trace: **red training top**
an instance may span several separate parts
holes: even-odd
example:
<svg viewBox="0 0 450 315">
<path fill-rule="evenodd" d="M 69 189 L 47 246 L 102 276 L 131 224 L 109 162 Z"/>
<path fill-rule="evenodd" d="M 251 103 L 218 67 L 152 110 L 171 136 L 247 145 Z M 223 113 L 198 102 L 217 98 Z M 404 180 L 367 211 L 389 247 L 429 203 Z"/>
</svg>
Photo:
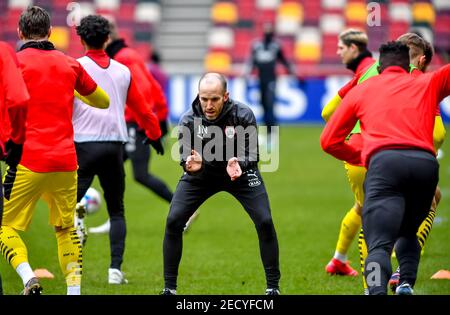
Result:
<svg viewBox="0 0 450 315">
<path fill-rule="evenodd" d="M 27 107 L 27 102 L 29 99 L 29 95 L 20 71 L 18 68 L 18 62 L 14 52 L 10 46 L 4 42 L 0 42 L 0 158 L 4 158 L 4 145 L 10 138 L 14 143 L 21 144 L 25 141 L 25 123 Z"/>
<path fill-rule="evenodd" d="M 433 143 L 433 131 L 435 119 L 436 107 L 444 98 L 450 94 L 450 65 L 446 65 L 437 71 L 416 76 L 409 75 L 403 68 L 396 66 L 386 68 L 382 74 L 371 78 L 353 88 L 344 99 L 342 103 L 325 126 L 320 139 L 323 150 L 337 158 L 356 165 L 363 163 L 367 168 L 371 156 L 378 151 L 388 149 L 420 149 L 435 153 Z M 364 143 L 362 150 L 354 147 L 344 141 L 358 119 L 361 121 L 361 126 Z"/>
<path fill-rule="evenodd" d="M 17 55 L 24 80 L 31 98 L 28 107 L 26 131 L 26 140 L 24 144 L 22 159 L 20 164 L 35 172 L 64 172 L 77 170 L 77 159 L 74 144 L 74 137 L 72 121 L 74 90 L 85 96 L 93 93 L 98 86 L 87 73 L 78 61 L 56 50 L 47 50 L 32 48 L 27 48 L 17 53 Z"/>
</svg>

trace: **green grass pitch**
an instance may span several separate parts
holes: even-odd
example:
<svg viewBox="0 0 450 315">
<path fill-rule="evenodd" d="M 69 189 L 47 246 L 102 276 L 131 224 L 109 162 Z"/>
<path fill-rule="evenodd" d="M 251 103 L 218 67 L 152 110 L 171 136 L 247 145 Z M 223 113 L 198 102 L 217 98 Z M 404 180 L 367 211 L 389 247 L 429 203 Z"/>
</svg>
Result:
<svg viewBox="0 0 450 315">
<path fill-rule="evenodd" d="M 280 131 L 280 162 L 278 171 L 273 173 L 262 173 L 270 198 L 273 217 L 279 240 L 281 272 L 281 289 L 283 294 L 294 295 L 314 294 L 325 295 L 349 294 L 354 295 L 362 294 L 361 278 L 330 276 L 325 273 L 324 268 L 334 252 L 340 223 L 344 215 L 353 204 L 353 198 L 341 163 L 322 151 L 319 144 L 321 126 L 286 127 Z M 256 231 L 249 217 L 234 198 L 223 192 L 209 199 L 200 209 L 201 213 L 189 232 L 184 237 L 183 255 L 179 271 L 178 294 L 263 294 L 265 289 L 264 275 L 259 253 Z M 126 285 L 107 285 L 107 272 L 110 263 L 108 235 L 89 235 L 84 251 L 82 294 L 99 295 L 149 295 L 158 294 L 163 287 L 162 245 L 168 205 L 133 180 L 129 162 L 125 165 L 127 173 L 125 198 L 127 229 L 126 251 L 122 268 L 130 282 Z M 450 269 L 450 140 L 442 146 L 445 154 L 440 163 L 440 185 L 443 195 L 432 232 L 427 242 L 425 253 L 422 257 L 415 292 L 419 294 L 450 294 L 450 280 L 430 280 L 431 276 L 440 269 Z M 53 280 L 43 279 L 44 294 L 66 294 L 65 282 L 59 267 L 55 237 L 52 227 L 48 225 L 48 209 L 41 201 L 37 207 L 30 230 L 22 235 L 28 247 L 30 262 L 33 268 L 46 268 L 56 276 Z M 170 159 L 170 154 L 155 156 L 154 151 L 150 169 L 163 179 L 174 189 L 182 172 L 177 162 Z M 1 257 L 0 266 L 5 294 L 18 294 L 22 289 L 21 281 L 12 268 Z M 101 210 L 85 219 L 88 226 L 95 226 L 104 222 L 107 217 L 104 201 Z M 357 244 L 355 239 L 349 253 L 350 264 L 359 271 Z M 172 145 L 174 140 L 169 138 L 168 145 Z M 95 180 L 94 187 L 100 187 Z"/>
</svg>

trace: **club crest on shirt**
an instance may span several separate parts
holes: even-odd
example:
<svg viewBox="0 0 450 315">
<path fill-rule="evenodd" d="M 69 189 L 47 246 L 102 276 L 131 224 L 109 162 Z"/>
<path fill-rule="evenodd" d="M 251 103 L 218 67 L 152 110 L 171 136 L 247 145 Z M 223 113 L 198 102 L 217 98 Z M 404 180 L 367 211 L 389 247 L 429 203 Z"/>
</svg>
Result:
<svg viewBox="0 0 450 315">
<path fill-rule="evenodd" d="M 226 126 L 225 129 L 225 134 L 227 138 L 232 139 L 235 135 L 235 130 L 234 126 Z"/>
<path fill-rule="evenodd" d="M 197 137 L 200 137 L 198 138 L 203 139 L 208 132 L 207 126 L 199 125 L 198 124 Z"/>
</svg>

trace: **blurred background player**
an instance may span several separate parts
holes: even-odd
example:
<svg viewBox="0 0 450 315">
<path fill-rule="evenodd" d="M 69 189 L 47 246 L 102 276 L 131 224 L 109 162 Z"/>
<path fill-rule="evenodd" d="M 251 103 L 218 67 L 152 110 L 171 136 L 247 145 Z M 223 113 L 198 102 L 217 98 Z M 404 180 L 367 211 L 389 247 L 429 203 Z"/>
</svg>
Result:
<svg viewBox="0 0 450 315">
<path fill-rule="evenodd" d="M 252 70 L 256 68 L 258 77 L 260 94 L 260 101 L 264 111 L 264 122 L 267 127 L 267 143 L 269 150 L 271 147 L 271 137 L 272 127 L 277 124 L 276 119 L 274 114 L 274 110 L 277 75 L 276 67 L 278 62 L 284 65 L 289 74 L 293 75 L 295 72 L 292 65 L 287 60 L 279 43 L 275 40 L 274 27 L 271 23 L 265 23 L 263 31 L 264 32 L 262 40 L 255 41 L 251 47 L 251 53 L 248 67 L 246 70 L 246 75 L 250 74 Z"/>
<path fill-rule="evenodd" d="M 86 55 L 78 60 L 92 77 L 104 87 L 106 92 L 111 95 L 110 106 L 106 113 L 87 106 L 85 101 L 75 100 L 73 122 L 75 134 L 75 143 L 78 159 L 78 184 L 77 203 L 81 200 L 97 175 L 103 190 L 111 225 L 109 233 L 111 254 L 111 261 L 108 273 L 108 284 L 121 284 L 127 282 L 121 270 L 125 248 L 126 226 L 123 201 L 125 186 L 125 175 L 123 163 L 124 145 L 128 139 L 125 119 L 124 115 L 125 103 L 134 111 L 137 121 L 144 129 L 146 135 L 159 154 L 163 154 L 163 150 L 160 138 L 161 134 L 157 117 L 151 110 L 151 106 L 138 89 L 139 80 L 131 74 L 127 67 L 111 59 L 104 50 L 110 31 L 108 20 L 100 16 L 90 15 L 82 19 L 77 31 L 86 50 Z"/>
<path fill-rule="evenodd" d="M 55 227 L 60 266 L 67 284 L 67 295 L 80 295 L 82 264 L 82 247 L 74 226 L 74 213 L 76 205 L 77 175 L 77 158 L 73 139 L 72 112 L 75 89 L 82 97 L 94 102 L 99 108 L 108 108 L 110 99 L 101 88 L 97 85 L 76 60 L 56 50 L 48 39 L 51 33 L 50 16 L 43 8 L 31 6 L 21 14 L 19 21 L 19 38 L 25 42 L 17 54 L 21 71 L 30 96 L 26 120 L 26 137 L 23 147 L 23 154 L 17 167 L 8 168 L 4 184 L 4 209 L 0 237 L 0 241 L 4 257 L 20 276 L 23 282 L 25 295 L 39 295 L 42 288 L 28 262 L 27 248 L 16 230 L 25 231 L 29 227 L 37 201 L 42 197 L 50 209 L 49 223 Z"/>
<path fill-rule="evenodd" d="M 124 39 L 119 36 L 115 23 L 109 20 L 110 32 L 110 40 L 105 50 L 109 57 L 119 62 L 127 67 L 135 81 L 139 82 L 138 87 L 140 91 L 152 108 L 158 118 L 163 138 L 168 132 L 168 107 L 163 88 L 148 70 L 143 59 L 138 52 L 127 46 Z M 151 153 L 150 147 L 144 142 L 146 139 L 145 131 L 137 124 L 135 114 L 127 105 L 125 108 L 125 118 L 127 126 L 128 136 L 128 140 L 125 146 L 124 162 L 128 157 L 131 161 L 134 179 L 142 185 L 155 193 L 170 204 L 173 194 L 168 186 L 161 179 L 150 173 L 149 168 Z M 110 229 L 110 219 L 103 224 L 89 229 L 89 233 L 108 233 Z M 158 77 L 164 80 L 163 72 L 158 70 Z"/>
<path fill-rule="evenodd" d="M 364 166 L 360 165 L 352 165 L 344 161 L 344 165 L 350 185 L 355 197 L 355 202 L 353 206 L 347 213 L 342 221 L 334 256 L 325 268 L 327 273 L 348 276 L 357 276 L 358 272 L 351 267 L 347 260 L 347 254 L 350 247 L 351 243 L 361 228 L 361 213 L 364 196 L 364 192 L 362 186 L 366 170 Z M 341 59 L 343 64 L 349 69 L 354 72 L 354 76 L 352 80 L 339 90 L 338 94 L 325 106 L 322 112 L 322 116 L 325 121 L 328 121 L 346 93 L 361 79 L 361 77 L 375 62 L 370 51 L 367 50 L 368 38 L 365 32 L 355 29 L 348 29 L 339 34 L 337 52 Z M 361 140 L 359 122 L 349 135 L 349 141 L 358 145 L 362 145 Z"/>
<path fill-rule="evenodd" d="M 349 93 L 325 127 L 321 137 L 321 143 L 323 150 L 337 158 L 357 165 L 362 162 L 368 169 L 364 184 L 365 194 L 363 213 L 364 232 L 368 248 L 368 256 L 366 260 L 365 275 L 370 294 L 387 294 L 387 285 L 392 272 L 390 258 L 395 243 L 397 256 L 401 268 L 400 283 L 395 292 L 399 295 L 409 295 L 413 293 L 420 257 L 420 248 L 416 234 L 421 222 L 427 217 L 437 185 L 439 169 L 432 140 L 436 108 L 442 100 L 450 94 L 449 74 L 450 66 L 445 66 L 432 73 L 416 76 L 408 74 L 410 67 L 408 46 L 399 42 L 390 42 L 380 47 L 380 60 L 379 75 L 356 87 Z M 346 141 L 346 136 L 359 119 L 363 128 L 364 147 L 355 146 Z"/>
<path fill-rule="evenodd" d="M 8 167 L 15 168 L 19 162 L 22 154 L 23 144 L 25 137 L 25 124 L 27 108 L 27 102 L 29 99 L 29 95 L 21 73 L 18 67 L 18 63 L 14 52 L 10 46 L 5 43 L 0 41 L 0 131 L 0 159 L 4 160 Z M 3 213 L 3 177 L 0 186 L 0 233 L 2 235 L 1 224 Z M 0 295 L 3 294 L 2 280 L 0 274 Z M 4 247 L 0 239 L 0 250 Z"/>
</svg>

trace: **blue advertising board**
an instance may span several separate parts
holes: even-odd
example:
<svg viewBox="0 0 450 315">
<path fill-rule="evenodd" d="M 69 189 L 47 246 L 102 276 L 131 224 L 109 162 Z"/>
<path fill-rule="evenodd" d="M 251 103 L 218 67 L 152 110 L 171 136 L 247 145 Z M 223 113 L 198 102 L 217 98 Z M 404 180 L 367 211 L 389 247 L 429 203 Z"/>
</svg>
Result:
<svg viewBox="0 0 450 315">
<path fill-rule="evenodd" d="M 349 81 L 350 76 L 330 76 L 326 78 L 312 78 L 302 81 L 300 81 L 295 78 L 287 76 L 282 76 L 278 78 L 276 89 L 276 101 L 274 110 L 277 121 L 281 124 L 294 124 L 305 123 L 309 124 L 322 123 L 321 112 L 323 107 L 337 92 L 343 85 Z M 198 91 L 197 87 L 200 76 L 175 75 L 170 78 L 168 90 L 168 95 L 170 107 L 170 119 L 172 123 L 178 123 L 179 119 L 189 108 Z M 259 101 L 259 96 L 258 83 L 256 79 L 247 80 L 237 77 L 228 80 L 228 89 L 230 93 L 230 97 L 247 104 L 252 108 L 258 121 L 262 121 L 263 111 Z M 441 104 L 441 112 L 444 122 L 450 123 L 450 97 L 447 97 Z"/>
</svg>

